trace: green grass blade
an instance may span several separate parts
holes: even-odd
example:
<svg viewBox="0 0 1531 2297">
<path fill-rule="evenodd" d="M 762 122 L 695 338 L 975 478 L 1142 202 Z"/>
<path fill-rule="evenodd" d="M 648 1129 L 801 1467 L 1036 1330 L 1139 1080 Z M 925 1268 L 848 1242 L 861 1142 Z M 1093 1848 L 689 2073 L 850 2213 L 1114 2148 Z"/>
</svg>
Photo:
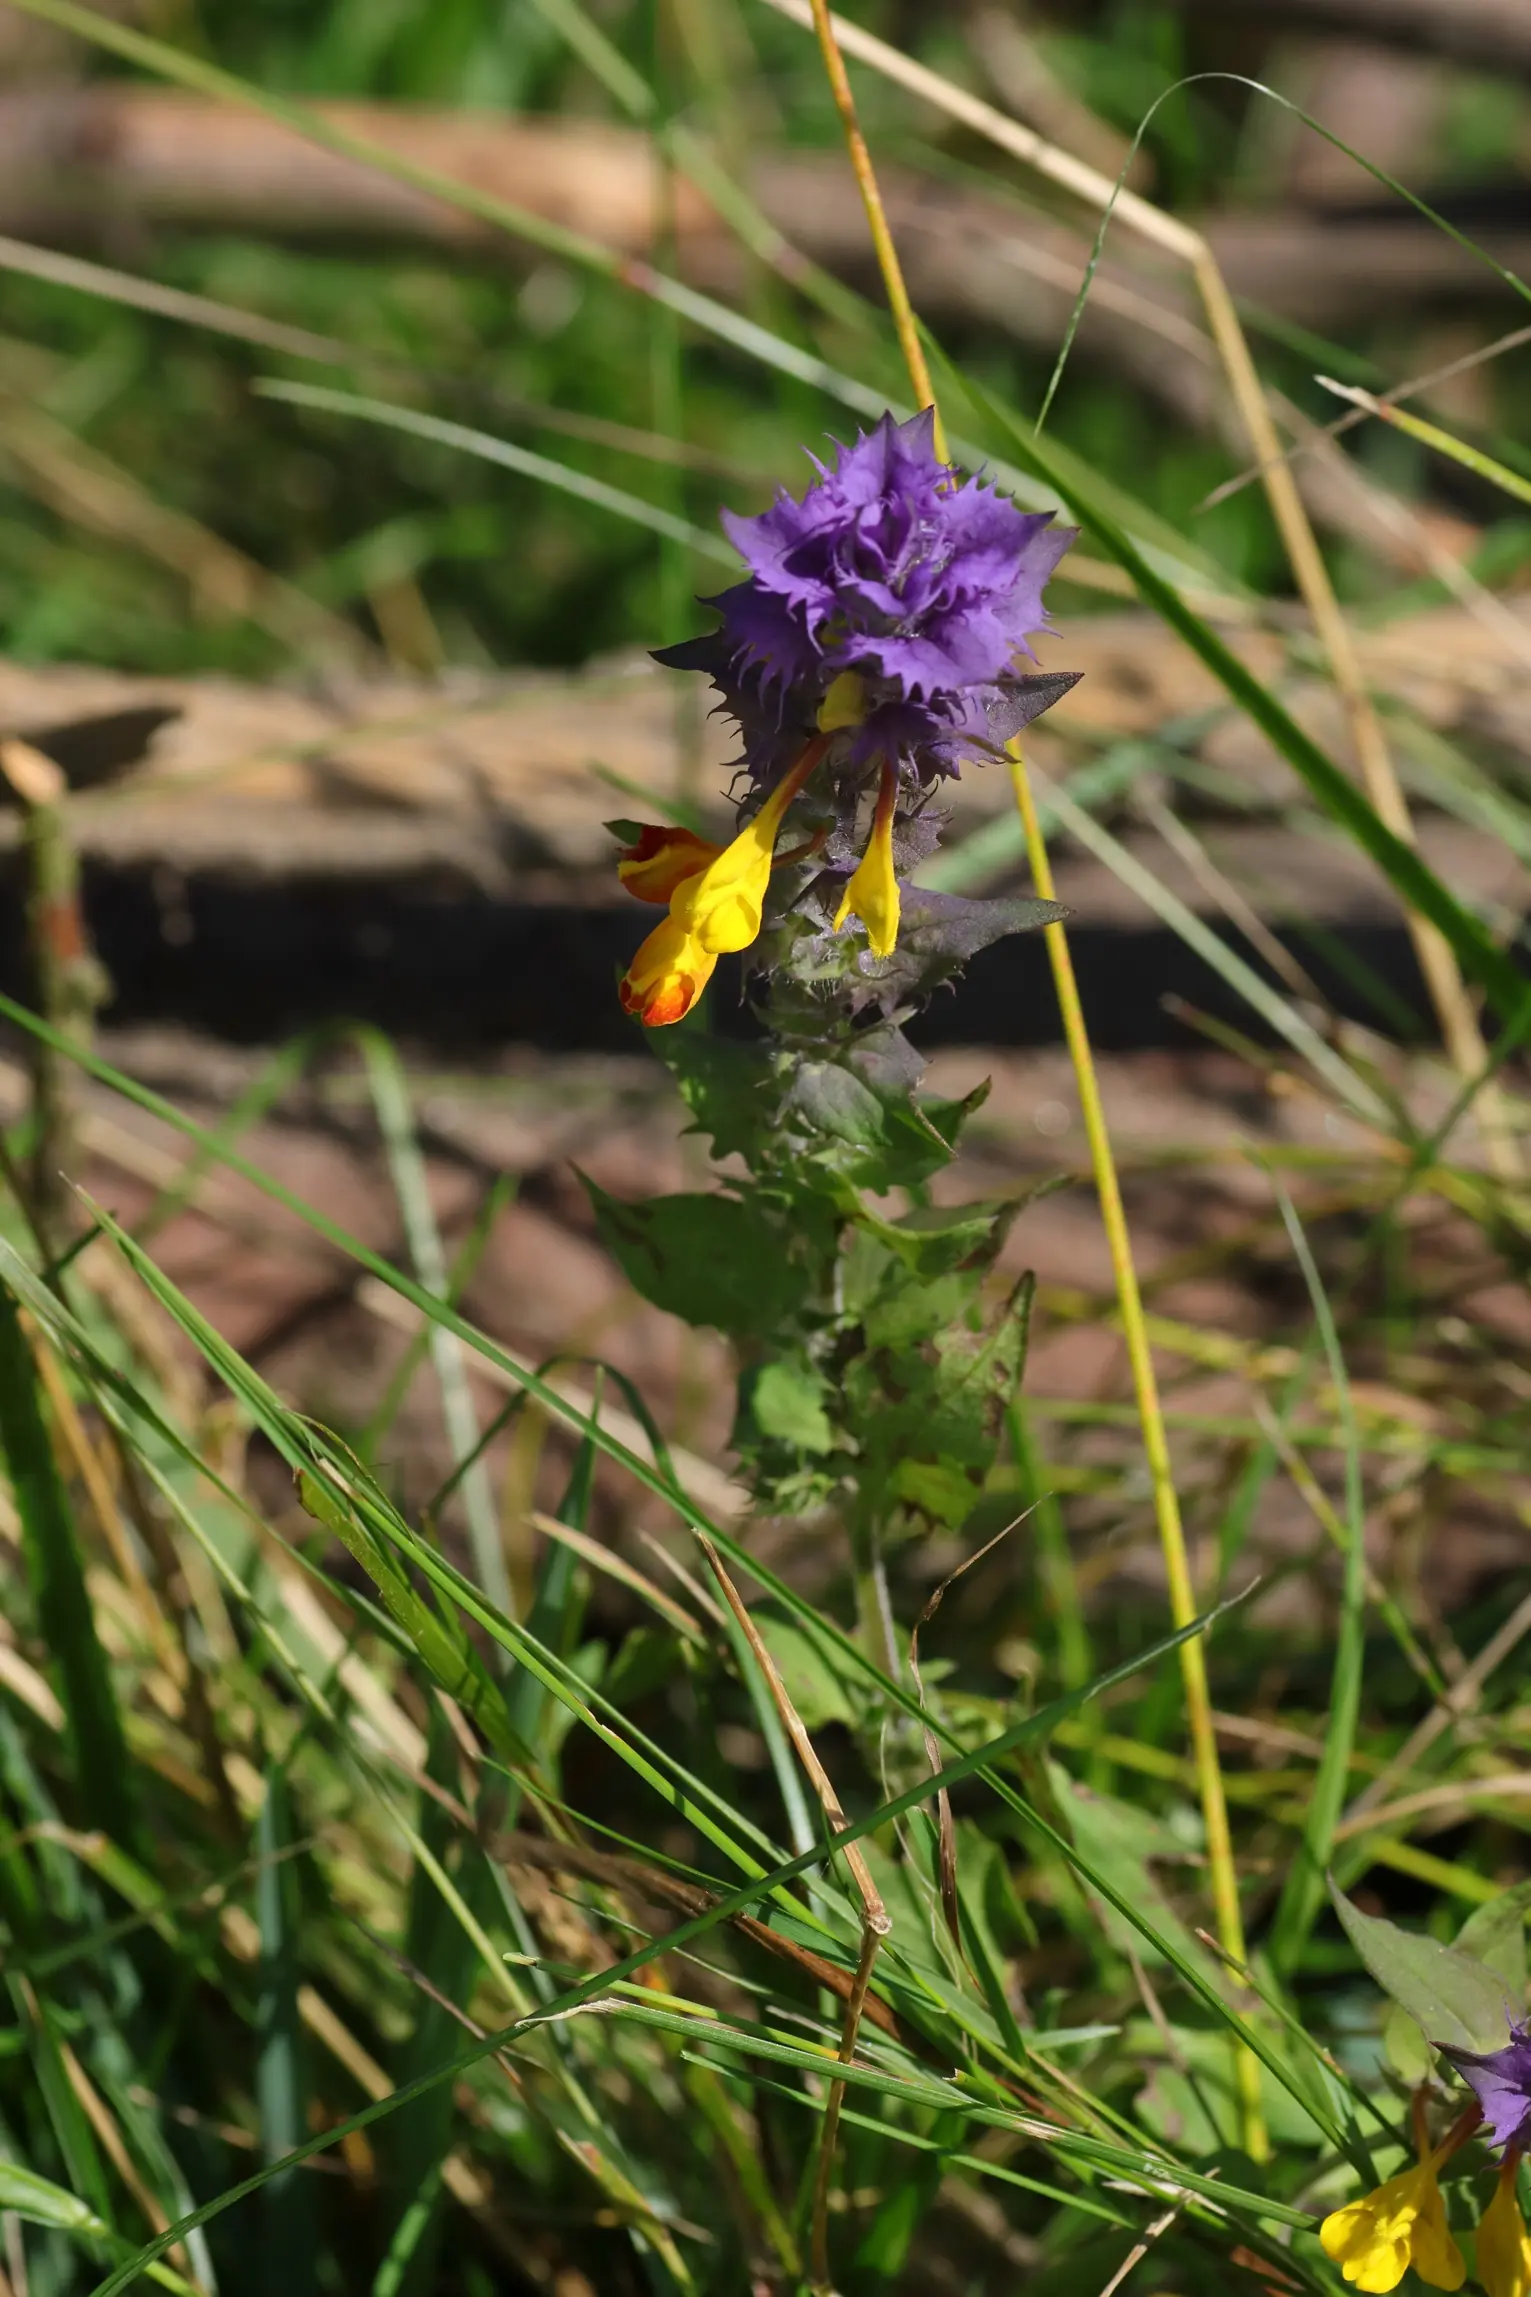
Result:
<svg viewBox="0 0 1531 2297">
<path fill-rule="evenodd" d="M 72 2193 L 18 2163 L 0 2160 L 0 2214 L 9 2213 L 25 2222 L 64 2233 L 121 2254 L 128 2246 L 94 2210 Z M 136 2274 L 140 2269 L 158 2285 L 176 2293 L 176 2297 L 199 2297 L 199 2292 L 184 2277 L 153 2259 L 140 2266 L 135 2262 L 129 2268 Z"/>
<path fill-rule="evenodd" d="M 422 2252 L 429 2231 L 435 2218 L 440 2195 L 441 2172 L 439 2165 L 430 2171 L 400 2217 L 372 2286 L 372 2297 L 399 2297 Z"/>
<path fill-rule="evenodd" d="M 1098 858 L 1215 971 L 1351 1106 L 1373 1123 L 1388 1124 L 1388 1111 L 1370 1087 L 1286 998 L 1282 997 L 1194 911 L 1066 792 L 1032 769 L 1037 797 L 1049 799 L 1058 823 Z"/>
<path fill-rule="evenodd" d="M 1327 390 L 1412 437 L 1435 452 L 1458 463 L 1503 492 L 1524 503 L 1531 504 L 1531 481 L 1448 431 L 1362 389 L 1345 385 L 1321 374 L 1313 378 Z"/>
<path fill-rule="evenodd" d="M 994 1761 L 1027 1744 L 1043 1742 L 1078 1707 L 1170 1654 L 1191 1635 L 1205 1632 L 1216 1613 L 1169 1634 L 1083 1689 L 1051 1703 L 989 1742 L 825 1838 L 824 1844 L 745 1881 L 702 1912 L 567 1990 L 548 2009 L 488 2034 L 413 2082 L 303 2143 L 281 2167 L 292 2168 L 402 2108 L 440 2083 L 450 2083 L 548 2018 L 566 2016 L 636 1975 L 659 1956 L 675 1952 L 853 1843 L 927 1802 L 939 1787 L 979 1775 L 1002 1792 L 1013 1809 L 1046 1837 L 1173 1961 L 1176 1955 L 1105 1882 L 1074 1856 L 1069 1846 L 993 1768 Z M 99 2284 L 91 2297 L 117 2297 L 137 2273 L 192 2231 L 260 2191 L 272 2172 L 264 2169 L 204 2203 L 151 2242 Z M 1198 1974 L 1193 1982 L 1219 2017 L 1239 2029 L 1286 2087 L 1294 2077 L 1264 2039 L 1204 1985 Z M 1259 2209 L 1278 2222 L 1292 2222 L 1300 2216 L 1281 2202 L 1260 2200 Z M 1115 2168 L 1123 2157 L 1108 2147 Z M 932 2094 L 944 2105 L 944 2091 Z"/>
<path fill-rule="evenodd" d="M 1185 640 L 1248 717 L 1295 768 L 1319 804 L 1376 862 L 1405 903 L 1436 926 L 1451 944 L 1464 972 L 1482 988 L 1497 1012 L 1506 1020 L 1516 1013 L 1524 995 L 1524 979 L 1478 919 L 1457 902 L 1416 850 L 1387 829 L 1360 791 L 1215 631 L 1148 562 L 1129 535 L 1093 501 L 1081 505 L 1088 525 L 1107 551 L 1131 576 L 1141 596 Z M 1045 480 L 1053 474 L 1049 452 L 1031 432 L 977 384 L 952 370 L 954 380 L 1010 439 L 1021 462 Z"/>
<path fill-rule="evenodd" d="M 311 142 L 401 181 L 623 288 L 645 294 L 716 339 L 776 372 L 820 391 L 874 422 L 891 406 L 900 417 L 913 412 L 890 392 L 869 386 L 704 293 L 581 234 L 449 176 L 406 159 L 387 146 L 341 128 L 310 106 L 256 86 L 193 54 L 121 24 L 74 0 L 15 0 L 16 6 L 116 55 L 150 74 L 274 118 Z M 1177 579 L 1205 586 L 1219 580 L 1216 569 L 1180 537 L 1164 545 L 1165 522 L 1144 510 L 1142 544 L 1152 562 Z M 991 471 L 1032 507 L 1042 507 L 1047 489 L 1057 490 L 1066 504 L 1076 500 L 1076 491 L 1060 478 L 1070 459 L 1059 449 L 1040 493 L 1026 457 L 1019 468 L 990 459 Z M 982 455 L 959 438 L 955 447 L 970 462 Z M 1220 579 L 1230 598 L 1237 595 L 1225 576 Z M 1133 506 L 1133 532 L 1139 530 L 1138 506 Z M 1117 496 L 1124 515 L 1129 498 Z"/>
<path fill-rule="evenodd" d="M 357 1032 L 416 1278 L 441 1300 L 450 1297 L 449 1275 L 417 1137 L 408 1085 L 394 1047 L 378 1031 Z M 427 1328 L 451 1452 L 461 1494 L 475 1566 L 486 1595 L 503 1612 L 513 1608 L 498 1514 L 485 1461 L 479 1456 L 480 1428 L 460 1341 L 433 1322 Z"/>
<path fill-rule="evenodd" d="M 82 1816 L 128 1850 L 137 1847 L 137 1826 L 131 1782 L 134 1777 L 113 1685 L 97 1633 L 72 1514 L 56 1464 L 44 1418 L 37 1367 L 22 1329 L 15 1294 L 0 1284 L 0 1445 L 16 1500 L 39 1632 L 47 1648 L 64 1710 Z"/>
<path fill-rule="evenodd" d="M 260 2195 L 262 2260 L 274 2287 L 304 2297 L 315 2288 L 314 2183 L 294 2172 L 281 2172 L 279 2165 L 305 2135 L 308 2121 L 302 2029 L 298 2008 L 297 1875 L 288 1853 L 293 1838 L 286 1770 L 274 1764 L 267 1772 L 267 1790 L 257 1823 L 256 1911 L 261 1945 L 256 2023 L 257 2049 L 255 2083 L 263 2160 L 276 2171 Z"/>
<path fill-rule="evenodd" d="M 1336 1828 L 1345 1799 L 1361 1704 L 1365 1618 L 1365 1510 L 1360 1450 L 1349 1381 L 1331 1306 L 1306 1235 L 1287 1194 L 1277 1185 L 1282 1217 L 1306 1283 L 1334 1391 L 1344 1446 L 1346 1548 L 1340 1622 L 1321 1759 L 1312 1786 L 1302 1844 L 1287 1874 L 1268 1942 L 1269 1957 L 1278 1974 L 1291 1976 L 1325 1897 L 1325 1880 Z"/>
<path fill-rule="evenodd" d="M 684 1520 L 715 1530 L 709 1514 L 673 1480 L 569 1403 L 555 1387 L 514 1360 L 462 1316 L 256 1164 L 146 1086 L 140 1085 L 21 1005 L 0 992 L 0 1011 L 28 1034 L 66 1054 L 82 1070 L 157 1117 L 186 1138 L 210 1150 L 225 1168 L 237 1173 L 274 1202 L 279 1203 L 430 1319 L 474 1348 L 562 1423 L 590 1436 L 600 1450 L 619 1463 L 650 1491 L 673 1506 Z"/>
<path fill-rule="evenodd" d="M 310 409 L 370 422 L 475 456 L 624 518 L 737 573 L 738 555 L 719 538 L 647 500 L 545 456 L 465 425 L 387 402 L 324 387 L 264 378 L 253 386 L 259 396 Z"/>
<path fill-rule="evenodd" d="M 527 1627 L 529 1636 L 564 1661 L 571 1657 L 577 1641 L 583 1607 L 579 1561 L 572 1550 L 551 1537 L 546 1541 Z M 593 1441 L 587 1436 L 580 1441 L 567 1487 L 556 1511 L 557 1520 L 581 1531 L 585 1530 L 593 1487 L 596 1453 Z M 508 1693 L 511 1715 L 528 1744 L 536 1748 L 547 1707 L 548 1691 L 527 1670 L 519 1669 Z M 598 1385 L 594 1412 L 598 1419 L 601 1399 Z"/>
</svg>

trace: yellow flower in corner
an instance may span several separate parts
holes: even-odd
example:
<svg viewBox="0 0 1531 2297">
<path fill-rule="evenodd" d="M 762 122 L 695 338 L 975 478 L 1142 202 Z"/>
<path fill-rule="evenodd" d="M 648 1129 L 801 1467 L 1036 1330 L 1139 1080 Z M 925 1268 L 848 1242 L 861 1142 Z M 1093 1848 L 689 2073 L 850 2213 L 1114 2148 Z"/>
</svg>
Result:
<svg viewBox="0 0 1531 2297">
<path fill-rule="evenodd" d="M 885 762 L 871 834 L 864 855 L 848 883 L 833 922 L 836 930 L 842 928 L 851 913 L 865 924 L 872 953 L 882 958 L 890 955 L 896 945 L 902 901 L 893 861 L 892 834 L 897 788 L 896 775 Z"/>
<path fill-rule="evenodd" d="M 1475 2243 L 1476 2275 L 1488 2297 L 1531 2297 L 1531 2242 L 1516 2191 L 1517 2155 L 1511 2151 L 1503 2163 L 1495 2193 L 1479 2225 Z"/>
<path fill-rule="evenodd" d="M 1455 2147 L 1451 2136 L 1412 2168 L 1390 2179 L 1369 2194 L 1326 2217 L 1318 2235 L 1324 2251 L 1341 2269 L 1345 2279 L 1370 2297 L 1394 2290 L 1410 2265 L 1429 2286 L 1445 2290 L 1460 2289 L 1465 2278 L 1465 2262 L 1448 2229 L 1437 2173 L 1441 2163 Z"/>
</svg>

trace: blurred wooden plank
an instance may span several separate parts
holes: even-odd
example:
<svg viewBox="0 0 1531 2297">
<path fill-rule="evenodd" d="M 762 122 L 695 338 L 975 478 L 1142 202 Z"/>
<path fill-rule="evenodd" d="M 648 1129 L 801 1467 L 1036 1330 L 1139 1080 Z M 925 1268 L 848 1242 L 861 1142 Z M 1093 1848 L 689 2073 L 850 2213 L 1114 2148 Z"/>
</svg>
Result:
<svg viewBox="0 0 1531 2297">
<path fill-rule="evenodd" d="M 693 789 L 711 826 L 724 831 L 733 744 L 726 723 L 707 714 L 701 688 L 634 654 L 574 674 L 449 672 L 437 681 L 340 673 L 307 685 L 258 687 L 223 678 L 144 678 L 84 667 L 0 662 L 0 736 L 20 736 L 60 757 L 78 789 L 70 810 L 86 858 L 183 873 L 224 869 L 246 878 L 318 873 L 340 881 L 438 872 L 485 893 L 551 894 L 574 879 L 608 880 L 608 818 L 659 813 Z M 1150 615 L 1128 612 L 1079 617 L 1037 643 L 1046 663 L 1082 670 L 1083 680 L 1033 735 L 1038 762 L 1056 772 L 1099 744 L 1205 716 L 1200 753 L 1242 789 L 1256 820 L 1302 798 L 1293 773 L 1226 700 L 1199 660 Z M 1446 606 L 1361 637 L 1363 661 L 1380 688 L 1438 732 L 1531 761 L 1531 599 L 1503 605 L 1499 622 Z M 1291 669 L 1282 638 L 1246 630 L 1230 641 L 1320 739 L 1345 756 L 1345 723 L 1329 687 Z M 940 794 L 958 838 L 1009 807 L 1006 779 L 975 765 Z M 103 769 L 99 759 L 136 733 L 140 754 Z M 20 825 L 0 813 L 0 851 L 16 842 Z"/>
<path fill-rule="evenodd" d="M 52 243 L 120 243 L 125 229 L 165 227 L 312 241 L 434 246 L 466 258 L 518 260 L 521 250 L 499 230 L 373 168 L 330 152 L 264 115 L 174 90 L 104 80 L 88 86 L 0 91 L 0 229 Z M 726 294 L 744 280 L 740 250 L 705 198 L 683 178 L 663 192 L 653 141 L 639 129 L 560 116 L 513 116 L 379 103 L 327 103 L 313 108 L 334 125 L 632 258 L 654 255 L 664 220 L 683 274 Z M 976 318 L 1053 349 L 1076 294 L 1094 233 L 935 177 L 895 165 L 880 172 L 917 305 L 932 316 Z M 1406 210 L 1331 225 L 1296 215 L 1215 218 L 1205 225 L 1233 293 L 1290 317 L 1400 309 L 1446 297 L 1474 304 L 1501 292 L 1479 259 Z M 871 275 L 864 216 L 849 168 L 837 152 L 765 150 L 751 156 L 750 191 L 767 218 L 805 256 L 861 279 Z M 1084 318 L 1080 346 L 1144 361 L 1157 338 L 1183 370 L 1188 339 L 1201 336 L 1192 296 L 1178 270 L 1154 264 L 1118 233 L 1109 241 Z M 1531 267 L 1531 234 L 1511 222 L 1478 234 L 1499 260 L 1518 272 Z M 1524 25 L 1531 55 L 1531 8 L 1504 0 Z M 1487 0 L 1440 0 L 1445 12 Z"/>
<path fill-rule="evenodd" d="M 1296 19 L 1398 44 L 1417 47 L 1470 64 L 1523 71 L 1531 67 L 1531 10 L 1524 0 L 1234 0 L 1242 13 L 1276 19 L 1287 29 Z"/>
</svg>

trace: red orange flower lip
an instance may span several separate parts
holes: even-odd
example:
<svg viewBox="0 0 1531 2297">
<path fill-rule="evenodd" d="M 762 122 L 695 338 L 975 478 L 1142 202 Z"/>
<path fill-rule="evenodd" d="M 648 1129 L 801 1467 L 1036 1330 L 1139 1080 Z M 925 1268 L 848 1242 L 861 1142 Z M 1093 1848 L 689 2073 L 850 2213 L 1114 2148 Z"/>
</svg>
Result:
<svg viewBox="0 0 1531 2297">
<path fill-rule="evenodd" d="M 623 1009 L 649 1027 L 673 1024 L 685 1016 L 709 981 L 716 964 L 716 955 L 703 947 L 694 934 L 672 916 L 667 916 L 644 940 L 618 990 Z"/>
<path fill-rule="evenodd" d="M 671 825 L 645 824 L 633 844 L 621 850 L 617 864 L 619 880 L 627 890 L 643 901 L 668 904 L 679 887 L 690 877 L 702 873 L 723 849 L 687 829 Z"/>
</svg>

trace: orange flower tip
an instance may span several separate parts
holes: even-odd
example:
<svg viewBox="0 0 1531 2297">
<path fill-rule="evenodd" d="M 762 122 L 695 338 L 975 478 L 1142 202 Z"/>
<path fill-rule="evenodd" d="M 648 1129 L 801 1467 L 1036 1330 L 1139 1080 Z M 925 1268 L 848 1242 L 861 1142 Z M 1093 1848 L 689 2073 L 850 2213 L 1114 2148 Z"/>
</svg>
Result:
<svg viewBox="0 0 1531 2297">
<path fill-rule="evenodd" d="M 666 1026 L 679 1021 L 691 1010 L 705 982 L 690 973 L 674 972 L 647 986 L 635 984 L 630 974 L 619 985 L 619 998 L 624 1010 L 647 1027 Z"/>
<path fill-rule="evenodd" d="M 648 1026 L 664 1026 L 683 1019 L 711 978 L 717 960 L 671 916 L 664 918 L 644 941 L 619 985 L 619 998 L 624 1010 Z"/>
</svg>

